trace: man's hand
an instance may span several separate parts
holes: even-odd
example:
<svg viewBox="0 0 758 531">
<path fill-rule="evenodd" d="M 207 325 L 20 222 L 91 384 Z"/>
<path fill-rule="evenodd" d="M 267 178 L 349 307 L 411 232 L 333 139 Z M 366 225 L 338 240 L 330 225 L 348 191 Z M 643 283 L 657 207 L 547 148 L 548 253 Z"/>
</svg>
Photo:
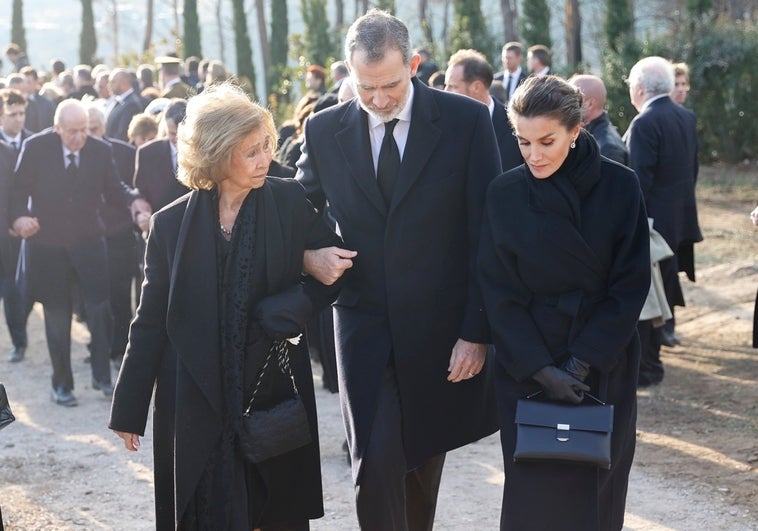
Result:
<svg viewBox="0 0 758 531">
<path fill-rule="evenodd" d="M 456 383 L 473 378 L 482 371 L 486 358 L 487 344 L 472 343 L 459 338 L 453 348 L 448 369 L 449 373 L 447 380 L 451 382 Z"/>
<path fill-rule="evenodd" d="M 351 268 L 353 264 L 352 259 L 357 256 L 357 252 L 333 246 L 314 250 L 306 250 L 304 253 L 303 271 L 312 276 L 325 285 L 332 285 L 344 274 L 345 270 Z"/>
<path fill-rule="evenodd" d="M 137 219 L 137 215 L 141 213 L 149 215 L 152 215 L 153 211 L 152 207 L 149 202 L 142 198 L 135 198 L 129 206 L 132 218 L 135 222 Z"/>
<path fill-rule="evenodd" d="M 31 237 L 38 232 L 40 227 L 37 218 L 26 216 L 21 216 L 14 221 L 12 227 L 8 232 L 13 236 L 20 237 L 24 239 Z"/>
</svg>

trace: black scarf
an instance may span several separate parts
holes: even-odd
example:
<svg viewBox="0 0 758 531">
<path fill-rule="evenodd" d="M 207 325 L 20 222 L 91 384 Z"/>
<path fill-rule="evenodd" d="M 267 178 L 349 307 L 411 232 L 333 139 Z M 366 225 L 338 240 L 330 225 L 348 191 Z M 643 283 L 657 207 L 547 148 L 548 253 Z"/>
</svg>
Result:
<svg viewBox="0 0 758 531">
<path fill-rule="evenodd" d="M 235 477 L 235 469 L 241 466 L 236 450 L 236 439 L 243 411 L 244 393 L 245 349 L 248 330 L 248 317 L 251 313 L 254 295 L 254 267 L 256 222 L 258 213 L 263 211 L 263 194 L 254 188 L 244 199 L 235 221 L 230 242 L 223 241 L 221 235 L 217 234 L 217 251 L 219 275 L 220 331 L 223 404 L 222 434 L 216 447 L 210 456 L 198 486 L 187 521 L 182 521 L 189 529 L 226 529 L 233 525 L 231 521 L 234 506 L 245 493 L 236 492 L 230 478 Z M 213 192 L 211 200 L 218 220 L 218 194 Z M 218 233 L 218 226 L 213 229 Z"/>
<path fill-rule="evenodd" d="M 600 153 L 598 145 L 592 136 L 582 128 L 575 142 L 576 147 L 570 149 L 566 158 L 559 169 L 551 177 L 544 179 L 538 179 L 533 176 L 525 164 L 527 173 L 531 178 L 527 180 L 543 201 L 543 207 L 569 219 L 577 228 L 581 228 L 581 202 L 591 191 L 601 178 L 600 167 Z"/>
</svg>

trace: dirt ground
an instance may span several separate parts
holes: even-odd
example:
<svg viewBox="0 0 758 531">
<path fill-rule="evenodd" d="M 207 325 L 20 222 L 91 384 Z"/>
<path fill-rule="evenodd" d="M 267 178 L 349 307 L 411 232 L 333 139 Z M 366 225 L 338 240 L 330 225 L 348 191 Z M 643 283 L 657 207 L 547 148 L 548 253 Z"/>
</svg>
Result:
<svg viewBox="0 0 758 531">
<path fill-rule="evenodd" d="M 683 345 L 662 351 L 667 373 L 662 384 L 639 393 L 638 446 L 628 494 L 626 530 L 758 530 L 758 349 L 751 348 L 753 302 L 758 282 L 758 234 L 747 217 L 755 205 L 758 173 L 755 168 L 707 168 L 702 171 L 699 192 L 700 221 L 706 241 L 696 246 L 698 283 L 683 282 L 688 307 L 677 310 L 677 327 Z M 149 430 L 139 454 L 127 453 L 114 435 L 106 429 L 109 401 L 90 387 L 89 365 L 85 364 L 87 334 L 83 326 L 74 324 L 73 362 L 79 406 L 71 409 L 57 406 L 50 401 L 50 369 L 39 306 L 29 321 L 30 344 L 25 361 L 10 365 L 4 358 L 11 345 L 4 325 L 0 327 L 0 380 L 6 384 L 17 421 L 0 433 L 0 504 L 7 530 L 153 530 L 152 449 Z M 498 435 L 448 454 L 440 495 L 436 530 L 496 530 L 498 525 L 503 476 Z M 336 395 L 327 394 L 317 382 L 326 517 L 311 523 L 314 530 L 355 530 L 352 484 L 341 446 L 344 437 Z M 318 381 L 321 367 L 313 367 Z"/>
</svg>

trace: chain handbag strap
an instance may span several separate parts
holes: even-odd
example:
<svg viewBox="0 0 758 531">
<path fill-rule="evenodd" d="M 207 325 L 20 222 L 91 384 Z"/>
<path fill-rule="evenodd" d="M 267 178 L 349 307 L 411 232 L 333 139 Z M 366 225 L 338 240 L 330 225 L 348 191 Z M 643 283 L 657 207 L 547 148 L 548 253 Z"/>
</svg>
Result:
<svg viewBox="0 0 758 531">
<path fill-rule="evenodd" d="M 252 410 L 253 404 L 263 379 L 263 377 L 275 353 L 277 356 L 277 363 L 283 374 L 288 375 L 291 381 L 293 390 L 295 395 L 299 394 L 291 368 L 289 356 L 288 340 L 278 340 L 273 343 L 271 348 L 261 369 L 252 395 L 247 407 L 243 415 L 248 417 Z"/>
</svg>

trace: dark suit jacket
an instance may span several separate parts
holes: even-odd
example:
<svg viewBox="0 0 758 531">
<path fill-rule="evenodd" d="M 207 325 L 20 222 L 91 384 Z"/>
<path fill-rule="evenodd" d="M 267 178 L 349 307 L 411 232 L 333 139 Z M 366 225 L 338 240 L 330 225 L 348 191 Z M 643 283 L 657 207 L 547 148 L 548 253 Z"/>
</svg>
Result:
<svg viewBox="0 0 758 531">
<path fill-rule="evenodd" d="M 132 179 L 134 174 L 136 151 L 133 145 L 127 143 L 116 139 L 106 137 L 104 139 L 111 147 L 118 176 L 123 183 L 128 184 Z M 129 209 L 120 204 L 113 205 L 106 202 L 103 206 L 102 215 L 106 230 L 106 235 L 111 236 L 117 233 L 133 228 L 134 224 Z"/>
<path fill-rule="evenodd" d="M 53 126 L 54 116 L 56 104 L 45 97 L 37 94 L 32 97 L 27 98 L 28 104 L 26 110 L 25 127 L 34 133 L 36 133 Z"/>
<path fill-rule="evenodd" d="M 313 115 L 306 124 L 304 146 L 297 177 L 319 209 L 327 199 L 347 248 L 359 252 L 335 306 L 336 345 L 343 410 L 353 448 L 353 476 L 359 482 L 361 461 L 368 440 L 384 368 L 393 359 L 403 413 L 403 435 L 408 467 L 412 469 L 431 457 L 481 438 L 496 429 L 486 373 L 455 385 L 446 381 L 452 348 L 458 338 L 488 344 L 489 333 L 474 270 L 485 188 L 501 169 L 491 118 L 485 106 L 471 99 L 429 88 L 413 79 L 415 91 L 409 136 L 389 209 L 381 196 L 373 167 L 366 114 L 355 99 Z"/>
<path fill-rule="evenodd" d="M 524 161 L 519 148 L 517 140 L 513 133 L 513 129 L 508 119 L 504 104 L 493 98 L 495 106 L 492 116 L 493 125 L 500 153 L 502 170 L 507 171 L 517 166 L 522 165 Z"/>
<path fill-rule="evenodd" d="M 698 142 L 696 130 L 696 117 L 692 111 L 674 103 L 669 96 L 654 101 L 633 119 L 624 137 L 630 153 L 630 166 L 637 173 L 648 213 L 654 220 L 654 227 L 676 253 L 680 245 L 702 241 L 702 235 L 698 226 L 695 191 L 695 186 L 698 170 Z"/>
<path fill-rule="evenodd" d="M 140 305 L 130 331 L 129 344 L 115 389 L 109 425 L 112 429 L 143 435 L 155 384 L 153 427 L 155 462 L 155 492 L 158 529 L 174 529 L 174 522 L 180 520 L 195 490 L 209 455 L 216 444 L 222 428 L 223 377 L 220 356 L 219 302 L 215 235 L 218 224 L 210 191 L 193 191 L 154 215 L 147 243 L 145 277 Z M 256 223 L 253 289 L 253 301 L 300 283 L 304 249 L 341 244 L 339 240 L 307 201 L 301 187 L 295 181 L 268 178 L 263 188 L 266 223 Z M 306 344 L 303 340 L 289 357 L 297 385 L 307 409 L 314 441 L 309 445 L 256 466 L 266 486 L 266 495 L 263 524 L 319 517 L 322 513 L 318 443 L 313 383 Z M 305 282 L 305 291 L 317 311 L 334 298 L 334 291 L 309 278 Z"/>
<path fill-rule="evenodd" d="M 493 79 L 501 81 L 506 91 L 510 90 L 509 89 L 509 79 L 510 73 L 508 72 L 502 71 L 494 74 Z M 523 67 L 518 78 L 517 86 L 521 84 L 528 76 L 528 74 Z"/>
<path fill-rule="evenodd" d="M 168 139 L 157 139 L 143 145 L 137 150 L 135 170 L 133 185 L 150 204 L 154 212 L 190 191 L 187 187 L 177 180 L 173 167 L 170 143 Z"/>
<path fill-rule="evenodd" d="M 142 100 L 136 92 L 132 92 L 127 98 L 120 102 L 114 104 L 107 117 L 106 131 L 105 135 L 110 138 L 114 138 L 123 141 L 128 141 L 127 133 L 129 125 L 134 115 L 141 113 L 144 109 L 144 105 Z"/>
<path fill-rule="evenodd" d="M 593 120 L 585 126 L 586 130 L 594 137 L 599 146 L 601 155 L 624 165 L 629 165 L 629 157 L 626 145 L 619 134 L 615 126 L 611 123 L 607 112 L 603 112 L 600 116 Z"/>
<path fill-rule="evenodd" d="M 8 233 L 8 229 L 10 225 L 9 212 L 9 199 L 10 187 L 16 160 L 16 153 L 14 149 L 0 141 L 0 278 L 10 276 L 15 273 L 17 255 L 12 252 L 11 238 Z"/>
<path fill-rule="evenodd" d="M 86 300 L 96 302 L 107 299 L 108 293 L 107 264 L 105 260 L 104 227 L 101 217 L 102 200 L 126 207 L 136 195 L 118 178 L 110 147 L 104 142 L 89 136 L 79 155 L 79 165 L 74 182 L 65 169 L 62 145 L 59 135 L 53 131 L 38 133 L 26 140 L 20 154 L 11 196 L 10 219 L 14 220 L 21 216 L 30 215 L 39 219 L 40 231 L 28 240 L 29 250 L 28 280 L 30 292 L 34 299 L 45 302 L 70 296 L 71 283 L 68 276 L 70 267 L 75 269 Z M 27 208 L 28 198 L 32 198 L 32 211 Z"/>
</svg>

